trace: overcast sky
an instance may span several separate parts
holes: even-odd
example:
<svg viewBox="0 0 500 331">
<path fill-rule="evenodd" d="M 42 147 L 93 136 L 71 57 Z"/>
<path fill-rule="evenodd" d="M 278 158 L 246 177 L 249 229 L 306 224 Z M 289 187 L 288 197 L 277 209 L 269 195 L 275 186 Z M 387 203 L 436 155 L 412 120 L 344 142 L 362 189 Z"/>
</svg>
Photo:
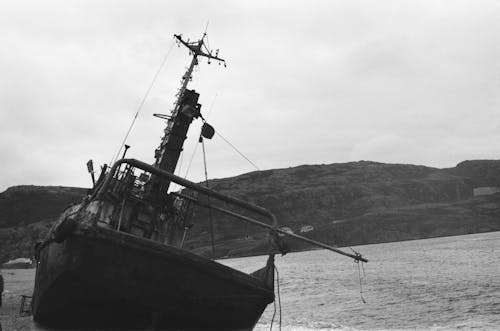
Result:
<svg viewBox="0 0 500 331">
<path fill-rule="evenodd" d="M 140 114 L 127 143 L 131 145 L 129 156 L 151 163 L 165 123 L 151 114 L 170 112 L 183 70 L 190 62 L 186 49 L 172 48 L 174 32 L 193 39 L 200 37 L 208 21 L 208 40 L 211 48 L 220 48 L 220 56 L 227 60 L 228 68 L 202 62 L 195 74 L 191 86 L 201 94 L 202 111 L 216 130 L 236 146 L 261 169 L 281 168 L 305 164 L 324 164 L 362 160 L 450 167 L 465 159 L 500 159 L 500 1 L 351 1 L 1 1 L 0 6 L 0 191 L 18 184 L 88 186 L 91 182 L 84 163 L 91 158 L 96 164 L 109 163 L 123 138 L 140 102 L 167 52 L 171 49 L 165 65 Z M 256 169 L 216 136 L 207 146 L 208 175 L 212 178 L 228 177 Z M 198 148 L 187 178 L 198 181 L 203 178 L 202 149 Z M 179 174 L 184 176 L 197 140 L 192 138 L 186 143 Z M 200 124 L 198 120 L 191 128 L 191 137 L 198 136 Z"/>
</svg>

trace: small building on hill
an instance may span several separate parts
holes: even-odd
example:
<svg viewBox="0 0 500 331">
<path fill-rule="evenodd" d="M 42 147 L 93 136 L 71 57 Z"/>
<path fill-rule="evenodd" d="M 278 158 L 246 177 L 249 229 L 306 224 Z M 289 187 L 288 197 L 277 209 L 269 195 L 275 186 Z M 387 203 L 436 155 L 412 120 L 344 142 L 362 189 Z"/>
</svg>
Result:
<svg viewBox="0 0 500 331">
<path fill-rule="evenodd" d="M 27 258 L 19 258 L 8 261 L 3 264 L 2 265 L 2 269 L 26 269 L 34 267 L 35 265 L 31 259 Z"/>
<path fill-rule="evenodd" d="M 477 196 L 490 195 L 500 192 L 500 188 L 498 187 L 478 187 L 473 189 L 473 196 Z"/>
<path fill-rule="evenodd" d="M 306 233 L 314 230 L 314 227 L 311 225 L 304 225 L 306 226 L 302 226 L 300 230 L 301 233 Z"/>
</svg>

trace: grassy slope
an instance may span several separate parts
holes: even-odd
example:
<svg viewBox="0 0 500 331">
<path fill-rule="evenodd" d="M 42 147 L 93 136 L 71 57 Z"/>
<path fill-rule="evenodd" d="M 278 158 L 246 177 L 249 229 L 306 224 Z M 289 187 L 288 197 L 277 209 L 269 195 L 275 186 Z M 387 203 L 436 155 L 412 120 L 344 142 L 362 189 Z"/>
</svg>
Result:
<svg viewBox="0 0 500 331">
<path fill-rule="evenodd" d="M 252 201 L 273 211 L 281 223 L 299 232 L 301 227 L 309 224 L 314 226 L 315 231 L 306 234 L 313 238 L 339 246 L 367 243 L 383 242 L 479 232 L 500 230 L 500 195 L 478 198 L 472 198 L 473 188 L 479 186 L 500 186 L 500 161 L 465 161 L 451 169 L 438 169 L 421 166 L 377 163 L 364 161 L 330 165 L 302 166 L 293 168 L 255 172 L 228 179 L 212 180 L 210 186 L 221 192 Z M 217 213 L 215 219 L 217 255 L 243 255 L 263 252 L 267 247 L 264 242 L 266 232 L 228 219 Z M 196 225 L 190 234 L 188 247 L 197 247 L 196 251 L 208 254 L 211 250 L 208 231 L 208 212 L 198 208 L 193 221 Z M 305 249 L 304 245 L 291 240 L 291 245 L 297 249 Z"/>
<path fill-rule="evenodd" d="M 33 253 L 33 245 L 44 237 L 53 222 L 62 211 L 69 205 L 81 199 L 86 192 L 86 189 L 81 188 L 54 186 L 16 186 L 8 189 L 4 192 L 0 194 L 0 264 L 10 259 L 20 257 L 31 257 Z"/>
<path fill-rule="evenodd" d="M 280 223 L 298 232 L 303 225 L 312 224 L 316 230 L 306 235 L 333 244 L 344 245 L 401 240 L 467 233 L 500 230 L 500 195 L 472 199 L 472 188 L 479 186 L 500 186 L 500 161 L 478 161 L 465 161 L 451 169 L 439 169 L 422 166 L 378 163 L 365 161 L 326 165 L 305 166 L 254 172 L 231 178 L 211 180 L 209 186 L 220 192 L 250 201 L 269 209 L 276 214 Z M 50 224 L 67 205 L 79 200 L 86 193 L 82 188 L 19 186 L 0 193 L 0 261 L 15 257 L 30 256 L 32 244 L 43 236 Z M 218 256 L 255 254 L 266 250 L 266 231 L 231 220 L 214 212 Z M 209 232 L 208 214 L 205 209 L 195 207 L 193 221 L 195 225 L 189 234 L 187 247 L 201 253 L 209 253 L 211 249 Z M 297 249 L 305 249 L 302 244 L 290 242 Z"/>
</svg>

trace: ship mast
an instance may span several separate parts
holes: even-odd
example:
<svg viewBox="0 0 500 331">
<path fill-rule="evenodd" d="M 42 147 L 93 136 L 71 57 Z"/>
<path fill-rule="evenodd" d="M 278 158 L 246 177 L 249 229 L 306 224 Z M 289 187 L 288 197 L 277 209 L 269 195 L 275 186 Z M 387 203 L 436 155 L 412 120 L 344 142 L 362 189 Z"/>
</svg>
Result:
<svg viewBox="0 0 500 331">
<path fill-rule="evenodd" d="M 170 116 L 163 116 L 168 119 L 160 146 L 155 151 L 155 167 L 173 173 L 177 165 L 189 127 L 193 120 L 201 116 L 200 110 L 202 106 L 197 103 L 199 94 L 194 91 L 187 88 L 188 84 L 192 78 L 193 69 L 199 64 L 199 58 L 204 57 L 208 59 L 208 64 L 212 60 L 225 64 L 225 60 L 218 56 L 218 49 L 213 53 L 205 44 L 206 32 L 199 41 L 192 42 L 184 40 L 181 35 L 174 35 L 178 44 L 187 47 L 192 57 L 190 64 L 182 78 L 181 84 L 174 107 L 171 112 Z M 153 176 L 149 183 L 149 196 L 151 200 L 157 203 L 162 204 L 166 202 L 168 189 L 170 185 L 170 181 Z"/>
</svg>

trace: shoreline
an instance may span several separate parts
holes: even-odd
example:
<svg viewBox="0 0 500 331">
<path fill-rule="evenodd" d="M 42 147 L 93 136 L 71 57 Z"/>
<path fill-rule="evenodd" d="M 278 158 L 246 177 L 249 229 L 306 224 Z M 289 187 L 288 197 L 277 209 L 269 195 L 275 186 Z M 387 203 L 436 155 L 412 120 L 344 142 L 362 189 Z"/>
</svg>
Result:
<svg viewBox="0 0 500 331">
<path fill-rule="evenodd" d="M 19 312 L 21 301 L 21 296 L 26 295 L 31 296 L 33 291 L 35 271 L 36 269 L 33 268 L 29 269 L 2 269 L 1 271 L 4 278 L 5 286 L 3 296 L 2 305 L 0 308 L 0 323 L 2 331 L 31 330 L 35 330 L 35 325 L 31 315 L 27 316 L 20 316 Z"/>
</svg>

